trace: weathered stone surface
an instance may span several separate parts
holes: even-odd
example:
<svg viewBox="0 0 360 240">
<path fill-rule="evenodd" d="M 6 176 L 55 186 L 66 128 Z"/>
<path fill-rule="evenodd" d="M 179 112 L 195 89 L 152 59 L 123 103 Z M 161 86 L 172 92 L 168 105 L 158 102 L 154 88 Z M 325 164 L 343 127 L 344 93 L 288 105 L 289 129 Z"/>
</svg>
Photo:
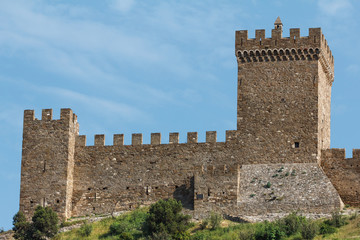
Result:
<svg viewBox="0 0 360 240">
<path fill-rule="evenodd" d="M 227 130 L 225 142 L 217 142 L 215 131 L 206 132 L 206 143 L 198 142 L 197 132 L 188 132 L 187 143 L 179 143 L 179 133 L 169 133 L 169 143 L 162 143 L 160 133 L 151 134 L 151 144 L 143 144 L 142 133 L 132 134 L 132 145 L 124 145 L 124 134 L 114 134 L 113 145 L 105 145 L 105 135 L 95 135 L 94 146 L 86 146 L 86 136 L 79 136 L 77 119 L 70 109 L 62 109 L 60 120 L 52 120 L 52 109 L 44 109 L 41 120 L 34 119 L 34 111 L 25 109 L 22 162 L 20 208 L 30 218 L 37 204 L 50 206 L 64 218 L 96 214 L 111 214 L 115 212 L 126 211 L 140 205 L 147 205 L 164 198 L 173 198 L 181 200 L 187 212 L 198 218 L 204 217 L 211 211 L 218 211 L 230 217 L 258 220 L 280 216 L 298 209 L 307 215 L 320 216 L 340 208 L 342 203 L 335 187 L 346 202 L 359 203 L 359 197 L 350 189 L 342 186 L 359 177 L 359 172 L 341 158 L 328 155 L 330 144 L 330 113 L 331 87 L 333 80 L 333 57 L 320 28 L 310 29 L 308 37 L 300 37 L 300 29 L 290 29 L 290 38 L 282 38 L 282 25 L 278 20 L 272 32 L 272 38 L 265 38 L 265 30 L 256 30 L 256 39 L 247 39 L 247 31 L 237 31 L 235 43 L 238 71 L 237 130 Z M 320 162 L 328 174 L 334 187 L 319 166 Z M 360 159 L 360 152 L 355 152 L 353 163 Z M 265 187 L 268 181 L 271 186 Z"/>
<path fill-rule="evenodd" d="M 341 197 L 345 204 L 348 204 L 354 206 L 360 206 L 360 149 L 353 149 L 353 158 L 345 158 L 345 149 L 329 149 L 322 151 L 322 160 L 321 165 L 325 172 L 336 189 Z"/>
</svg>

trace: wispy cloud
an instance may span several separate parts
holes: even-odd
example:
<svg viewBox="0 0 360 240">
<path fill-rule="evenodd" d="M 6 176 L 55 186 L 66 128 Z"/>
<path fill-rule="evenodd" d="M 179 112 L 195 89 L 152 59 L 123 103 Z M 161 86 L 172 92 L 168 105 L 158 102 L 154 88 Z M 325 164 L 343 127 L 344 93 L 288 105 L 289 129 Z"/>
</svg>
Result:
<svg viewBox="0 0 360 240">
<path fill-rule="evenodd" d="M 78 104 L 85 108 L 89 107 L 96 112 L 100 112 L 104 114 L 121 116 L 124 119 L 129 121 L 137 119 L 145 119 L 149 117 L 142 111 L 134 107 L 127 104 L 121 102 L 117 102 L 105 99 L 84 94 L 70 90 L 62 88 L 48 87 L 34 87 L 36 90 L 49 95 L 54 96 L 54 95 L 67 100 L 65 101 L 71 102 L 75 105 Z"/>
<path fill-rule="evenodd" d="M 352 9 L 352 5 L 350 1 L 348 0 L 319 0 L 318 2 L 318 6 L 323 13 L 330 16 L 344 16 L 349 13 Z"/>
<path fill-rule="evenodd" d="M 135 0 L 112 0 L 110 3 L 110 7 L 116 10 L 124 13 L 129 11 L 134 5 L 135 4 Z"/>
</svg>

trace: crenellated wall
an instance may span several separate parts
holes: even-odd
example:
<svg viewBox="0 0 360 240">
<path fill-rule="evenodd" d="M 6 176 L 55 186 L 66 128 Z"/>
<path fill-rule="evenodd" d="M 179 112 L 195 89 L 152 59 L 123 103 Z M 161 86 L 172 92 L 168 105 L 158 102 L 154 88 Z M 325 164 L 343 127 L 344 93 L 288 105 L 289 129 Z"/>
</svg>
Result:
<svg viewBox="0 0 360 240">
<path fill-rule="evenodd" d="M 186 143 L 179 143 L 179 132 L 169 133 L 169 141 L 163 144 L 160 133 L 151 133 L 150 144 L 143 144 L 143 134 L 133 133 L 130 145 L 124 145 L 124 134 L 114 134 L 112 145 L 105 145 L 105 134 L 95 135 L 93 146 L 86 145 L 86 136 L 80 135 L 76 115 L 69 109 L 62 109 L 60 119 L 52 120 L 52 109 L 44 109 L 41 120 L 34 119 L 34 110 L 25 110 L 22 161 L 20 207 L 27 217 L 31 217 L 36 205 L 50 206 L 64 218 L 96 214 L 106 214 L 131 209 L 140 205 L 148 205 L 160 199 L 173 198 L 180 200 L 187 211 L 197 218 L 205 217 L 210 211 L 218 211 L 231 217 L 248 217 L 259 220 L 266 214 L 281 215 L 298 209 L 304 213 L 323 214 L 340 208 L 342 204 L 336 189 L 347 203 L 359 204 L 357 184 L 348 185 L 359 176 L 359 165 L 353 166 L 360 158 L 360 151 L 355 151 L 353 160 L 344 160 L 344 155 L 336 150 L 327 150 L 330 146 L 330 106 L 334 59 L 320 28 L 309 29 L 309 36 L 301 38 L 299 29 L 290 29 L 290 38 L 282 38 L 282 23 L 278 18 L 270 38 L 265 38 L 265 30 L 256 30 L 255 39 L 248 39 L 247 31 L 237 31 L 235 44 L 238 67 L 237 130 L 227 130 L 225 142 L 217 142 L 217 131 L 207 131 L 205 142 L 198 142 L 198 132 L 188 132 Z M 331 183 L 319 166 L 320 161 Z M 272 183 L 270 187 L 264 187 L 268 181 Z"/>
<path fill-rule="evenodd" d="M 329 149 L 322 151 L 321 161 L 321 165 L 326 174 L 338 192 L 345 204 L 348 204 L 354 206 L 360 206 L 360 149 L 353 149 L 353 158 L 345 158 L 345 149 Z"/>
</svg>

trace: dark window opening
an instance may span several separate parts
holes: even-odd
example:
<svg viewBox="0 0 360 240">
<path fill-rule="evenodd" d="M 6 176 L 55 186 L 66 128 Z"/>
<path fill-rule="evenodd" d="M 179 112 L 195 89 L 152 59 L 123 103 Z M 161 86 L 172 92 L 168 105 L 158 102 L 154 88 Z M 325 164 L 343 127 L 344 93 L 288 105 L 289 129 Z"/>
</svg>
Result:
<svg viewBox="0 0 360 240">
<path fill-rule="evenodd" d="M 93 211 L 95 211 L 95 207 L 93 207 Z"/>
<path fill-rule="evenodd" d="M 47 171 L 46 170 L 46 161 L 44 159 L 43 172 Z"/>
<path fill-rule="evenodd" d="M 283 97 L 281 100 L 282 103 L 285 103 L 285 99 Z"/>
<path fill-rule="evenodd" d="M 89 192 L 91 189 L 92 188 L 88 188 Z"/>
<path fill-rule="evenodd" d="M 34 203 L 31 199 L 30 202 L 32 205 Z"/>
<path fill-rule="evenodd" d="M 211 192 L 209 187 L 208 192 L 208 196 L 210 196 Z"/>
<path fill-rule="evenodd" d="M 109 188 L 107 187 L 103 187 L 103 190 L 107 190 Z"/>
<path fill-rule="evenodd" d="M 59 198 L 57 201 L 56 199 L 56 203 L 60 203 L 60 202 Z"/>
<path fill-rule="evenodd" d="M 295 148 L 299 148 L 299 142 L 295 142 L 294 145 Z"/>
<path fill-rule="evenodd" d="M 129 190 L 129 187 L 126 187 L 127 190 Z"/>
<path fill-rule="evenodd" d="M 149 195 L 149 187 L 147 185 L 146 190 L 146 195 Z"/>
<path fill-rule="evenodd" d="M 158 187 L 155 187 L 155 189 L 158 189 Z"/>
<path fill-rule="evenodd" d="M 175 188 L 177 189 L 179 186 L 176 185 Z"/>
<path fill-rule="evenodd" d="M 203 194 L 196 194 L 196 197 L 198 200 L 203 199 Z"/>
</svg>

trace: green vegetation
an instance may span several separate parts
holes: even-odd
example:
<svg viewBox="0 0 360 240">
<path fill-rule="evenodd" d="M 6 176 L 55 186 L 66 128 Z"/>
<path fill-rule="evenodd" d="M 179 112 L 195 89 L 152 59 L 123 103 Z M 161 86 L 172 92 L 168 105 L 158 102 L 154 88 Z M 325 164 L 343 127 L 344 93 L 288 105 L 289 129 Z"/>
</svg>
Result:
<svg viewBox="0 0 360 240">
<path fill-rule="evenodd" d="M 211 213 L 209 217 L 191 227 L 188 221 L 190 219 L 179 212 L 179 202 L 172 200 L 162 200 L 146 208 L 140 208 L 116 218 L 108 218 L 91 224 L 91 230 L 86 230 L 85 224 L 79 229 L 75 229 L 69 232 L 58 234 L 54 239 L 56 240 L 89 239 L 102 239 L 153 240 L 157 239 L 172 240 L 218 240 L 222 239 L 247 240 L 289 240 L 312 239 L 316 240 L 325 239 L 333 240 L 338 239 L 360 239 L 360 217 L 356 214 L 349 216 L 344 216 L 339 213 L 334 213 L 330 219 L 316 220 L 310 220 L 294 212 L 285 217 L 273 222 L 251 223 L 237 223 L 222 219 L 221 216 L 215 213 Z M 166 221 L 161 220 L 165 214 L 170 214 Z M 149 228 L 149 224 L 153 228 L 152 232 Z"/>
<path fill-rule="evenodd" d="M 17 239 L 26 240 L 30 239 L 37 240 L 41 240 L 53 237 L 57 233 L 59 228 L 58 225 L 58 216 L 51 208 L 38 206 L 35 211 L 34 215 L 33 215 L 31 224 L 27 221 L 23 213 L 19 211 L 13 218 L 13 224 L 14 238 Z"/>
<path fill-rule="evenodd" d="M 271 183 L 270 182 L 266 182 L 268 183 L 263 186 L 265 188 L 270 188 L 271 187 Z"/>
<path fill-rule="evenodd" d="M 186 231 L 190 226 L 189 222 L 190 216 L 181 214 L 182 207 L 181 202 L 174 199 L 169 199 L 167 200 L 160 200 L 154 204 L 151 205 L 147 216 L 144 225 L 144 230 L 145 234 L 151 236 L 158 235 L 171 237 L 174 239 L 186 239 L 188 234 Z M 211 225 L 211 218 L 210 223 Z"/>
</svg>

